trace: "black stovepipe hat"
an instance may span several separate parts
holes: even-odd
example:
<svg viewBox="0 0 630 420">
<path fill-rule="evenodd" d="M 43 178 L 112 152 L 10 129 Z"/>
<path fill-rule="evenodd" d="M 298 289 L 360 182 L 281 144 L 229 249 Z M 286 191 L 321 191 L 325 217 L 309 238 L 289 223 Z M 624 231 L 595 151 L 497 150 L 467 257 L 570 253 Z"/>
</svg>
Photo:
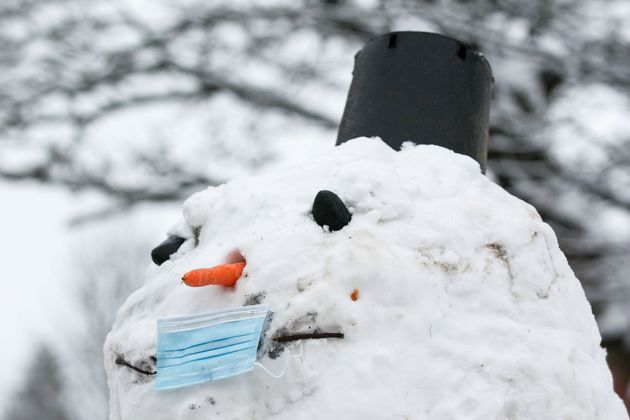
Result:
<svg viewBox="0 0 630 420">
<path fill-rule="evenodd" d="M 397 151 L 403 142 L 410 141 L 419 144 L 432 144 L 442 146 L 471 157 L 477 161 L 485 173 L 487 156 L 489 111 L 493 78 L 490 66 L 484 57 L 462 42 L 439 34 L 416 32 L 394 32 L 377 37 L 365 45 L 356 55 L 352 81 L 338 134 L 337 145 L 356 137 L 365 136 L 369 137 L 378 136 Z"/>
</svg>

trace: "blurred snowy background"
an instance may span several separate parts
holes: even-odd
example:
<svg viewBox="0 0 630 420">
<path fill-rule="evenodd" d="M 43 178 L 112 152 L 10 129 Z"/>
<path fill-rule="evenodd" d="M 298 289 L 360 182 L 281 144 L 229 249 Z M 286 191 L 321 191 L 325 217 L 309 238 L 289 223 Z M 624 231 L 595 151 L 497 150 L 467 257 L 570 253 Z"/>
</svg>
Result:
<svg viewBox="0 0 630 420">
<path fill-rule="evenodd" d="M 194 191 L 297 158 L 317 158 L 318 151 L 333 146 L 350 81 L 354 53 L 372 36 L 395 30 L 433 31 L 453 36 L 476 46 L 489 58 L 495 73 L 488 175 L 512 193 L 535 205 L 544 219 L 554 227 L 565 252 L 587 292 L 603 334 L 618 393 L 626 393 L 630 372 L 630 8 L 628 0 L 467 0 L 278 0 L 274 1 L 150 0 L 1 0 L 0 5 L 0 132 L 1 256 L 0 323 L 4 343 L 0 359 L 0 419 L 107 419 L 107 399 L 101 347 L 119 304 L 142 283 L 151 248 L 163 240 L 169 225 L 177 220 L 180 202 Z"/>
</svg>

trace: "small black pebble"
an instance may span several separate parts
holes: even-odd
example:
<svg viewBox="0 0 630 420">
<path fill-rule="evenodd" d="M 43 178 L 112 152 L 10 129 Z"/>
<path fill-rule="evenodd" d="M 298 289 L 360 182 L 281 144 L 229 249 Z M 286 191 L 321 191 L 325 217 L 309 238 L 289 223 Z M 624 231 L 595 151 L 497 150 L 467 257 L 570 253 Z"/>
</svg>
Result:
<svg viewBox="0 0 630 420">
<path fill-rule="evenodd" d="M 159 266 L 160 265 L 169 259 L 169 257 L 179 249 L 186 239 L 176 236 L 169 236 L 168 238 L 151 251 L 151 257 L 154 263 Z"/>
<path fill-rule="evenodd" d="M 323 190 L 318 192 L 313 203 L 312 212 L 314 218 L 318 225 L 323 227 L 328 226 L 331 231 L 336 231 L 341 229 L 347 225 L 351 220 L 351 215 L 344 203 L 334 192 Z"/>
</svg>

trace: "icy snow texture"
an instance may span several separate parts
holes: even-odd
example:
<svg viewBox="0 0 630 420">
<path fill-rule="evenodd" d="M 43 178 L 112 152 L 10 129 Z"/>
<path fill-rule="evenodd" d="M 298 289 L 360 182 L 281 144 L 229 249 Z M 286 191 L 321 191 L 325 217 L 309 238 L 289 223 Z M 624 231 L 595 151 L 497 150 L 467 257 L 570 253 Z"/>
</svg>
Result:
<svg viewBox="0 0 630 420">
<path fill-rule="evenodd" d="M 628 419 L 621 402 L 615 395 L 594 318 L 581 287 L 559 249 L 555 235 L 533 208 L 486 179 L 472 159 L 435 146 L 408 146 L 397 153 L 377 139 L 355 139 L 305 163 L 256 177 L 239 180 L 195 194 L 184 205 L 184 220 L 172 231 L 190 238 L 169 262 L 149 270 L 147 283 L 127 300 L 105 345 L 105 360 L 110 390 L 111 419 L 274 419 L 279 420 L 350 419 L 550 419 Z M 276 373 L 288 362 L 287 374 L 277 380 L 257 366 L 252 373 L 173 391 L 155 392 L 153 378 L 114 363 L 118 354 L 137 366 L 150 366 L 155 350 L 157 319 L 243 305 L 257 297 L 275 313 L 259 353 L 259 361 Z M 246 271 L 234 289 L 210 286 L 194 290 L 182 284 L 181 276 L 189 270 L 234 260 L 236 249 L 247 259 Z M 336 192 L 354 213 L 351 223 L 338 232 L 327 232 L 315 223 L 309 211 L 317 191 L 327 189 Z M 269 357 L 270 338 L 282 333 L 315 331 L 344 332 L 345 339 L 303 340 L 303 354 L 296 358 L 300 344 L 289 343 L 275 360 Z M 354 288 L 360 292 L 357 302 L 350 298 Z M 201 226 L 197 246 L 193 232 Z"/>
</svg>

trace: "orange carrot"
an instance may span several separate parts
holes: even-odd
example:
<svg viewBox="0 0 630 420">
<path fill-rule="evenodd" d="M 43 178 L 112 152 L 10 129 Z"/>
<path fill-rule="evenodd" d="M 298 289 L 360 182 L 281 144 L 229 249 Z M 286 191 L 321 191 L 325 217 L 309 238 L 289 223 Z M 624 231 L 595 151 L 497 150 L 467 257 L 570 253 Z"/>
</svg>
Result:
<svg viewBox="0 0 630 420">
<path fill-rule="evenodd" d="M 192 287 L 200 287 L 210 285 L 218 285 L 226 287 L 233 287 L 241 276 L 241 275 L 246 264 L 245 262 L 237 262 L 239 263 L 224 264 L 209 268 L 196 269 L 186 273 L 182 278 L 185 284 Z"/>
</svg>

